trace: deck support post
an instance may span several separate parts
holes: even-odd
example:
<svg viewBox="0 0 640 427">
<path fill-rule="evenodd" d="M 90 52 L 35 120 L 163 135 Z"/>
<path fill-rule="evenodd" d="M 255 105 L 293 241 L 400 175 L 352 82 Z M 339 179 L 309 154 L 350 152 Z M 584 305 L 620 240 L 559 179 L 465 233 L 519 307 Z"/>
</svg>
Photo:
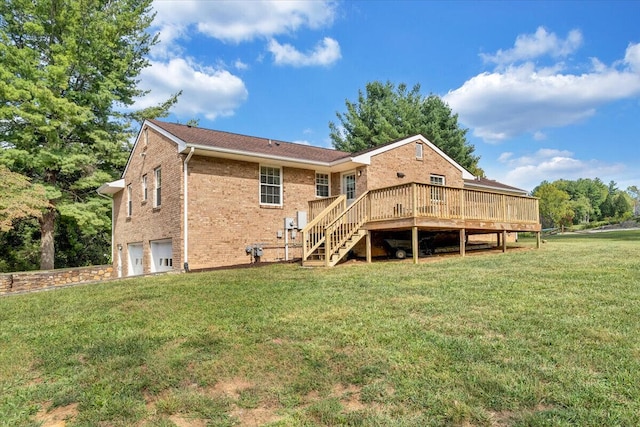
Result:
<svg viewBox="0 0 640 427">
<path fill-rule="evenodd" d="M 465 242 L 466 238 L 465 237 L 465 229 L 463 228 L 461 229 L 460 230 L 460 235 L 459 233 L 460 239 L 460 254 L 463 258 L 465 255 L 466 249 Z"/>
<path fill-rule="evenodd" d="M 419 251 L 418 232 L 418 227 L 413 225 L 412 230 L 412 246 L 413 262 L 414 264 L 418 264 Z"/>
<path fill-rule="evenodd" d="M 507 246 L 507 232 L 508 231 L 504 230 L 502 232 L 502 251 L 503 253 L 506 252 Z"/>
<path fill-rule="evenodd" d="M 496 233 L 496 240 L 497 238 L 496 243 L 497 241 L 496 245 L 496 248 L 499 248 L 501 245 L 501 235 L 500 233 Z"/>
<path fill-rule="evenodd" d="M 536 248 L 539 249 L 540 249 L 541 245 L 541 232 L 538 231 L 536 234 Z"/>
<path fill-rule="evenodd" d="M 371 264 L 372 260 L 372 248 L 371 231 L 367 229 L 366 238 L 366 262 Z"/>
</svg>

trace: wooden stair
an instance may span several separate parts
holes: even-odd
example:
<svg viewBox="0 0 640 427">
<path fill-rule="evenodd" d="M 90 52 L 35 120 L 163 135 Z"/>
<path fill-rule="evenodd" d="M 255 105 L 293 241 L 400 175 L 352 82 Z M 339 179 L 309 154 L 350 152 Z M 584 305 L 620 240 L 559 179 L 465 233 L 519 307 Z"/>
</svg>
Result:
<svg viewBox="0 0 640 427">
<path fill-rule="evenodd" d="M 327 264 L 326 258 L 324 244 L 319 247 L 313 254 L 311 254 L 307 260 L 303 260 L 303 266 L 316 267 L 334 266 L 342 260 L 353 248 L 361 239 L 365 237 L 367 233 L 366 230 L 359 229 L 332 254 Z"/>
</svg>

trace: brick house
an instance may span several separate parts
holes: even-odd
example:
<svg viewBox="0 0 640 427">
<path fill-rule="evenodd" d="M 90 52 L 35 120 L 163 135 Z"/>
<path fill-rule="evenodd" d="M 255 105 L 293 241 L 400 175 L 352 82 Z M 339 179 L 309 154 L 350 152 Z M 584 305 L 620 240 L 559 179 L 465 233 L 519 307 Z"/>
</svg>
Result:
<svg viewBox="0 0 640 427">
<path fill-rule="evenodd" d="M 355 154 L 329 149 L 248 136 L 147 119 L 143 124 L 137 137 L 121 179 L 102 185 L 97 192 L 113 197 L 112 257 L 115 272 L 119 276 L 188 269 L 201 269 L 255 262 L 303 258 L 304 263 L 332 264 L 361 241 L 371 242 L 371 233 L 378 229 L 424 230 L 431 229 L 464 230 L 461 234 L 496 233 L 511 231 L 539 231 L 537 200 L 527 197 L 524 191 L 485 179 L 478 179 L 455 162 L 424 137 L 417 135 Z M 521 218 L 479 218 L 474 222 L 449 200 L 462 200 L 471 194 L 500 198 L 505 208 L 505 197 L 510 198 L 529 213 Z M 324 238 L 325 226 L 339 223 L 340 253 L 324 256 L 322 252 L 333 246 Z M 355 219 L 353 212 L 366 201 L 371 221 Z M 499 205 L 486 198 L 473 203 Z M 357 224 L 357 230 L 346 231 L 346 224 Z M 374 211 L 381 213 L 389 208 L 389 215 L 375 216 Z M 406 198 L 411 191 L 415 192 L 411 201 Z M 417 200 L 426 200 L 418 209 Z M 437 221 L 428 224 L 427 217 Z M 465 191 L 454 196 L 453 191 Z"/>
</svg>

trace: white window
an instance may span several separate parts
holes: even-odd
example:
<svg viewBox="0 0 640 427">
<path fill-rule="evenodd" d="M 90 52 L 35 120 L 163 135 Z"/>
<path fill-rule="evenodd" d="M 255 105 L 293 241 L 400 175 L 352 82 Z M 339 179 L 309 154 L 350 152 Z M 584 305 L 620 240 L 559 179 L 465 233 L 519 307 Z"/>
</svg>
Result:
<svg viewBox="0 0 640 427">
<path fill-rule="evenodd" d="M 131 217 L 132 215 L 132 187 L 130 183 L 127 187 L 127 217 Z"/>
<path fill-rule="evenodd" d="M 329 197 L 329 174 L 320 173 L 316 173 L 316 197 Z"/>
<path fill-rule="evenodd" d="M 418 143 L 420 142 L 416 143 L 415 150 L 416 159 L 422 159 L 423 157 L 423 147 L 422 143 Z"/>
<path fill-rule="evenodd" d="M 147 176 L 146 174 L 142 176 L 141 181 L 142 196 L 142 200 L 145 201 L 148 199 L 148 189 L 147 180 Z"/>
<path fill-rule="evenodd" d="M 154 203 L 154 207 L 160 207 L 161 205 L 162 200 L 161 195 L 161 185 L 162 181 L 161 176 L 161 168 L 157 168 L 154 170 L 155 182 Z"/>
<path fill-rule="evenodd" d="M 260 204 L 271 205 L 282 205 L 282 169 L 278 167 L 260 166 Z"/>
<path fill-rule="evenodd" d="M 444 200 L 444 188 L 431 187 L 431 197 L 432 201 L 440 201 Z M 430 184 L 433 186 L 445 186 L 445 177 L 438 175 L 430 175 Z"/>
</svg>

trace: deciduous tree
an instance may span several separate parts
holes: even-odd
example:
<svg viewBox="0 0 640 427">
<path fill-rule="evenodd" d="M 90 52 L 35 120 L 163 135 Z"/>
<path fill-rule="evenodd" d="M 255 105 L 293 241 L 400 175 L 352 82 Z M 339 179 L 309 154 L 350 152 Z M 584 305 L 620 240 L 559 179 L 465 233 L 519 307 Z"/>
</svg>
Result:
<svg viewBox="0 0 640 427">
<path fill-rule="evenodd" d="M 45 188 L 41 185 L 33 185 L 28 178 L 20 174 L 12 172 L 5 166 L 0 164 L 0 232 L 6 232 L 13 228 L 15 221 L 21 219 L 29 217 L 40 218 L 43 212 L 49 205 L 45 192 Z"/>
<path fill-rule="evenodd" d="M 565 225 L 569 225 L 573 219 L 574 213 L 571 207 L 570 199 L 570 195 L 553 184 L 544 180 L 539 186 L 535 188 L 532 194 L 540 199 L 539 202 L 540 215 L 543 227 L 547 228 L 552 227 L 559 227 Z"/>
<path fill-rule="evenodd" d="M 110 226 L 108 201 L 97 199 L 94 189 L 102 183 L 114 178 L 115 171 L 121 170 L 127 157 L 132 120 L 162 115 L 177 100 L 175 95 L 164 104 L 140 112 L 126 113 L 136 98 L 146 94 L 137 87 L 137 79 L 142 69 L 148 65 L 146 54 L 157 39 L 146 31 L 152 21 L 151 0 L 4 0 L 0 5 L 0 132 L 1 138 L 0 163 L 45 187 L 49 206 L 40 218 L 41 240 L 40 267 L 44 269 L 54 268 L 54 234 L 56 219 L 60 215 L 73 218 L 83 233 L 93 233 Z"/>
<path fill-rule="evenodd" d="M 627 192 L 630 196 L 633 201 L 633 214 L 636 215 L 640 215 L 640 190 L 637 185 L 636 187 L 635 185 L 627 188 Z"/>
</svg>

